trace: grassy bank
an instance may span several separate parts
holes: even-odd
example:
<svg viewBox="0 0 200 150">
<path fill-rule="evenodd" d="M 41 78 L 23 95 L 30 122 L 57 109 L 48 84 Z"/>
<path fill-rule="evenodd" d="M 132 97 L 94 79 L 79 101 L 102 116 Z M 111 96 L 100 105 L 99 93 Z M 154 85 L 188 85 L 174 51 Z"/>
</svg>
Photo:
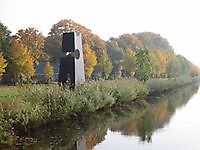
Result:
<svg viewBox="0 0 200 150">
<path fill-rule="evenodd" d="M 128 101 L 135 101 L 136 98 L 147 95 L 151 92 L 160 92 L 174 88 L 183 84 L 184 84 L 196 81 L 193 79 L 179 78 L 174 81 L 174 79 L 162 80 L 158 79 L 156 80 L 152 80 L 145 84 L 134 79 L 106 80 L 94 81 L 88 82 L 78 87 L 73 91 L 66 88 L 62 88 L 57 85 L 27 85 L 19 87 L 12 87 L 9 89 L 3 88 L 4 91 L 1 90 L 0 95 L 0 143 L 11 143 L 16 140 L 16 135 L 21 134 L 27 131 L 32 128 L 54 121 L 70 119 L 90 113 L 96 111 L 100 109 L 111 107 Z"/>
<path fill-rule="evenodd" d="M 19 87 L 17 88 L 18 94 L 10 96 L 5 96 L 0 99 L 0 142 L 11 142 L 14 140 L 16 131 L 25 131 L 30 128 L 34 127 L 53 121 L 60 120 L 64 120 L 68 118 L 71 118 L 101 109 L 107 107 L 111 107 L 122 102 L 135 100 L 139 96 L 144 96 L 148 94 L 148 88 L 142 83 L 136 80 L 132 79 L 123 79 L 119 80 L 106 81 L 104 80 L 93 82 L 95 81 L 88 82 L 78 87 L 73 91 L 68 89 L 64 89 L 56 85 L 35 85 Z"/>
<path fill-rule="evenodd" d="M 190 76 L 184 75 L 186 76 L 182 76 L 178 78 L 172 78 L 162 79 L 164 78 L 156 79 L 152 79 L 147 82 L 147 85 L 150 89 L 149 93 L 152 94 L 156 93 L 160 93 L 168 91 L 182 86 L 188 84 L 198 82 L 200 81 L 200 78 L 199 77 L 191 78 Z"/>
</svg>

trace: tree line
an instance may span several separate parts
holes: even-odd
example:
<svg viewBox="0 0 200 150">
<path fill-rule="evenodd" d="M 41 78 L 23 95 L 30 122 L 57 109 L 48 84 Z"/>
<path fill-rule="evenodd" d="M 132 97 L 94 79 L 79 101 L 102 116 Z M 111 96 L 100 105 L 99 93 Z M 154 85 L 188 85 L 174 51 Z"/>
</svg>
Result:
<svg viewBox="0 0 200 150">
<path fill-rule="evenodd" d="M 199 70 L 197 66 L 193 64 L 183 56 L 175 54 L 173 49 L 170 45 L 167 40 L 163 38 L 158 34 L 147 32 L 127 34 L 124 34 L 116 38 L 111 38 L 107 41 L 102 40 L 98 35 L 93 34 L 91 30 L 71 20 L 65 19 L 53 25 L 47 37 L 46 37 L 35 28 L 20 29 L 16 34 L 11 36 L 11 31 L 0 22 L 0 75 L 3 80 L 14 83 L 29 80 L 36 74 L 45 74 L 46 79 L 50 79 L 54 73 L 58 73 L 59 63 L 61 52 L 62 34 L 71 31 L 79 31 L 82 35 L 85 74 L 88 79 L 99 78 L 107 78 L 134 77 L 141 81 L 145 81 L 153 77 L 178 77 L 186 74 L 191 76 L 195 76 L 199 74 Z"/>
</svg>

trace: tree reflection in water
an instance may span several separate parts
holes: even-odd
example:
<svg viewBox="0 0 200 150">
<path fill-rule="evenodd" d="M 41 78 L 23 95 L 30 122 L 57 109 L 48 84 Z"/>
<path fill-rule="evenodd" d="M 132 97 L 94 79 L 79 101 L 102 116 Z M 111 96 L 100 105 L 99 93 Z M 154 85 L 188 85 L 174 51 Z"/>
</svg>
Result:
<svg viewBox="0 0 200 150">
<path fill-rule="evenodd" d="M 61 123 L 54 123 L 33 131 L 30 134 L 31 137 L 37 139 L 38 143 L 31 144 L 23 143 L 17 146 L 17 148 L 23 148 L 32 150 L 41 149 L 56 149 L 79 150 L 91 150 L 96 145 L 104 141 L 108 129 L 119 132 L 123 135 L 128 136 L 139 136 L 141 141 L 145 142 L 151 142 L 151 138 L 153 133 L 156 129 L 162 128 L 169 123 L 170 119 L 178 108 L 185 105 L 188 101 L 198 90 L 198 85 L 191 85 L 186 87 L 177 89 L 169 92 L 160 96 L 160 98 L 152 99 L 147 100 L 149 104 L 145 107 L 140 108 L 133 106 L 129 108 L 123 109 L 108 110 L 103 112 L 98 112 L 83 118 L 75 121 L 73 120 Z"/>
</svg>

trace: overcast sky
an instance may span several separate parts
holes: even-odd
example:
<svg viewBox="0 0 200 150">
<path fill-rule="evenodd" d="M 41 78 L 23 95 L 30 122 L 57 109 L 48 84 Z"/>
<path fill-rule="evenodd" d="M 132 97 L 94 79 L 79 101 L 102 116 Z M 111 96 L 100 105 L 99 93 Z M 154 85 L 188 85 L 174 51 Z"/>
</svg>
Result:
<svg viewBox="0 0 200 150">
<path fill-rule="evenodd" d="M 35 27 L 45 35 L 47 35 L 52 25 L 63 19 L 71 19 L 91 29 L 93 33 L 99 35 L 102 39 L 107 40 L 111 37 L 117 37 L 122 34 L 127 33 L 135 33 L 147 31 L 158 33 L 169 41 L 169 42 L 173 47 L 176 53 L 184 56 L 199 66 L 200 66 L 200 60 L 199 56 L 200 46 L 200 0 L 0 0 L 0 21 L 11 30 L 14 35 L 19 29 L 25 29 L 28 27 Z"/>
</svg>

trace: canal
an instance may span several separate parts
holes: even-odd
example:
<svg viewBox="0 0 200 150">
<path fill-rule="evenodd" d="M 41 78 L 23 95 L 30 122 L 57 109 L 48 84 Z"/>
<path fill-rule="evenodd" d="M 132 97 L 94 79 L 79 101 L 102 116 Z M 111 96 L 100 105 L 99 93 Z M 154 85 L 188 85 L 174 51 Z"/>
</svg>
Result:
<svg viewBox="0 0 200 150">
<path fill-rule="evenodd" d="M 158 150 L 200 150 L 200 144 L 199 140 L 200 134 L 200 121 L 199 117 L 200 113 L 200 90 L 198 90 L 198 85 L 194 84 L 168 92 L 164 94 L 146 99 L 148 104 L 135 106 L 119 108 L 115 108 L 111 110 L 101 111 L 95 113 L 87 116 L 81 117 L 81 119 L 59 123 L 56 123 L 45 126 L 29 133 L 29 137 L 33 139 L 32 142 L 26 142 L 28 143 L 21 142 L 17 143 L 13 148 L 36 150 L 40 149 L 45 150 L 53 149 L 80 150 Z"/>
</svg>

